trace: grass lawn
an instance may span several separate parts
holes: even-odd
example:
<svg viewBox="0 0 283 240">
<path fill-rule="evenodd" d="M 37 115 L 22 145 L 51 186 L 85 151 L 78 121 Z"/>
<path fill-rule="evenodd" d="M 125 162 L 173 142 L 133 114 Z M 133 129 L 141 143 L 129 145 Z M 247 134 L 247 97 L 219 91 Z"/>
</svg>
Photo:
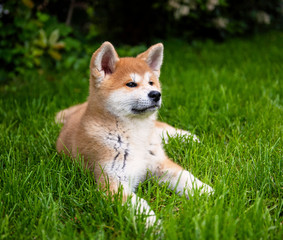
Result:
<svg viewBox="0 0 283 240">
<path fill-rule="evenodd" d="M 148 180 L 139 186 L 137 194 L 147 200 L 162 222 L 163 228 L 162 234 L 153 229 L 145 230 L 145 222 L 140 217 L 133 222 L 131 213 L 117 198 L 113 201 L 98 189 L 91 173 L 83 171 L 78 164 L 74 163 L 66 156 L 61 156 L 56 153 L 55 144 L 60 128 L 54 122 L 55 113 L 59 110 L 85 100 L 88 93 L 88 74 L 71 70 L 64 72 L 48 72 L 42 75 L 35 73 L 28 73 L 0 89 L 0 239 L 155 239 L 159 237 L 169 239 L 283 239 L 283 143 L 283 33 L 274 32 L 246 39 L 234 39 L 222 44 L 210 42 L 189 44 L 176 40 L 165 42 L 165 57 L 161 77 L 163 89 L 163 104 L 158 118 L 180 128 L 192 131 L 200 137 L 201 143 L 182 142 L 177 138 L 172 138 L 165 147 L 169 156 L 204 182 L 210 184 L 216 190 L 213 196 L 196 196 L 188 200 L 175 194 L 164 186 L 159 186 L 156 180 Z"/>
</svg>

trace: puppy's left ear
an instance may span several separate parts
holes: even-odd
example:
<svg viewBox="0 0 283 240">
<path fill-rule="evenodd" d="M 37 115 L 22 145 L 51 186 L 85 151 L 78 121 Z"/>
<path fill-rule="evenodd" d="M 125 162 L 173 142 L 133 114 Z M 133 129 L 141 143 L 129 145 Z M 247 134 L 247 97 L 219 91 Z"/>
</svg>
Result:
<svg viewBox="0 0 283 240">
<path fill-rule="evenodd" d="M 163 61 L 163 50 L 164 48 L 162 43 L 159 43 L 152 46 L 146 51 L 138 55 L 137 58 L 144 60 L 152 70 L 157 77 L 159 77 L 160 73 L 160 69 Z"/>
<path fill-rule="evenodd" d="M 93 53 L 90 64 L 91 79 L 94 79 L 96 83 L 97 84 L 101 83 L 107 75 L 111 75 L 116 69 L 116 64 L 119 60 L 118 54 L 113 46 L 110 42 L 104 42 L 99 49 L 98 49 Z"/>
</svg>

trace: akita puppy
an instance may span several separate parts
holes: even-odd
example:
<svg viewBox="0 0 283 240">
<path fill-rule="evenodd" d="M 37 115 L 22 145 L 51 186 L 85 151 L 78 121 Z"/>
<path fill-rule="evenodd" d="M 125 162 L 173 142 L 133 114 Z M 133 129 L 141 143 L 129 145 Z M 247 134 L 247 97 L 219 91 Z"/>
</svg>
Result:
<svg viewBox="0 0 283 240">
<path fill-rule="evenodd" d="M 163 59 L 163 47 L 161 43 L 154 45 L 136 57 L 119 58 L 113 46 L 109 42 L 105 42 L 92 56 L 90 64 L 90 77 L 88 102 L 60 111 L 56 117 L 56 121 L 64 124 L 57 142 L 57 150 L 70 155 L 75 159 L 78 155 L 82 156 L 87 167 L 93 172 L 97 182 L 103 189 L 109 182 L 109 190 L 114 194 L 121 185 L 123 190 L 123 201 L 129 199 L 135 209 L 148 215 L 146 221 L 148 225 L 152 225 L 156 220 L 156 216 L 145 200 L 136 196 L 134 190 L 140 182 L 144 181 L 148 173 L 157 176 L 161 182 L 169 182 L 170 188 L 175 189 L 178 194 L 192 195 L 194 189 L 198 189 L 202 192 L 212 193 L 213 189 L 196 178 L 190 173 L 168 158 L 162 147 L 162 138 L 167 141 L 168 135 L 185 135 L 198 142 L 196 137 L 187 131 L 176 129 L 165 123 L 157 121 L 157 111 L 161 105 L 161 89 L 159 81 L 160 70 Z"/>
</svg>

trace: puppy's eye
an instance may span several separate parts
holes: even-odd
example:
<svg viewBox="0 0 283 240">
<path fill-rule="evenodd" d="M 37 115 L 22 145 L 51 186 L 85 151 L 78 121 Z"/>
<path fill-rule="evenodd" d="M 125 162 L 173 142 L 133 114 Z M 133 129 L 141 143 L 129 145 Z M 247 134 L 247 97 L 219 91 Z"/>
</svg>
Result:
<svg viewBox="0 0 283 240">
<path fill-rule="evenodd" d="M 155 84 L 151 81 L 149 83 L 149 85 L 153 86 L 151 85 Z"/>
<path fill-rule="evenodd" d="M 137 86 L 137 83 L 133 82 L 130 82 L 125 85 L 132 88 Z"/>
</svg>

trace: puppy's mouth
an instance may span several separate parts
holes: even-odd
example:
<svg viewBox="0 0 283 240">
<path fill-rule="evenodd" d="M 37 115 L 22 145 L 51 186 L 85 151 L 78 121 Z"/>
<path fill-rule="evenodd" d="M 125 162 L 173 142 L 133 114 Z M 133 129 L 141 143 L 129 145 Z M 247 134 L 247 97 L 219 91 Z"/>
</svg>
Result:
<svg viewBox="0 0 283 240">
<path fill-rule="evenodd" d="M 155 111 L 160 108 L 160 105 L 154 104 L 156 105 L 152 105 L 144 108 L 132 108 L 132 112 L 135 114 L 141 114 L 147 112 L 151 112 Z"/>
</svg>

